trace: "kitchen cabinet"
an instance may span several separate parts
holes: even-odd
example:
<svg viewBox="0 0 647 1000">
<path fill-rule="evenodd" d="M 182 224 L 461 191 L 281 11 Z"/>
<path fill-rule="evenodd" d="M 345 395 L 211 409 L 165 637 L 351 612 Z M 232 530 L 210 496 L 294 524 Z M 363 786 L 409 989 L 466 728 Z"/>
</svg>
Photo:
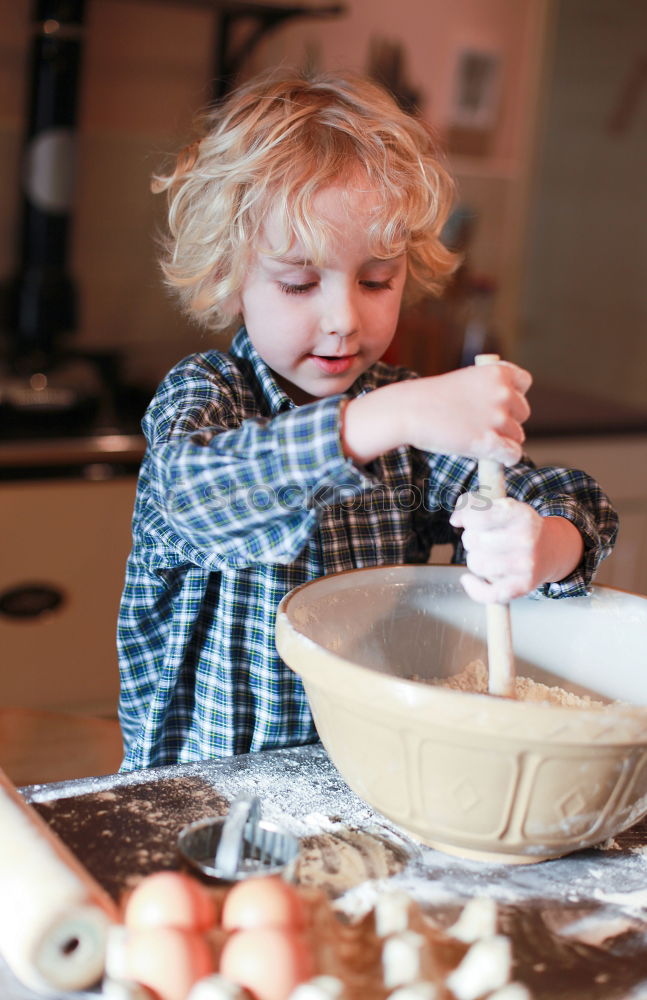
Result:
<svg viewBox="0 0 647 1000">
<path fill-rule="evenodd" d="M 2 669 L 1 701 L 4 706 L 115 716 L 118 696 L 118 672 L 115 639 L 117 611 L 124 578 L 125 563 L 130 547 L 130 525 L 136 485 L 136 475 L 123 475 L 97 482 L 82 478 L 1 482 L 0 487 L 0 522 L 2 526 L 2 556 L 0 563 L 0 642 Z"/>
</svg>

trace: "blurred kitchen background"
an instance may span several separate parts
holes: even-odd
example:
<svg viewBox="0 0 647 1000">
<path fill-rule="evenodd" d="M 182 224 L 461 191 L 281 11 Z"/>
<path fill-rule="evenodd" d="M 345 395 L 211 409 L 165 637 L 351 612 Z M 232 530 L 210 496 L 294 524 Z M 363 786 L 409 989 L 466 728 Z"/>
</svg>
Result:
<svg viewBox="0 0 647 1000">
<path fill-rule="evenodd" d="M 494 350 L 529 367 L 535 376 L 527 449 L 535 461 L 583 467 L 601 481 L 622 513 L 619 546 L 598 581 L 647 594 L 647 4 L 628 0 L 285 0 L 281 3 L 207 0 L 0 0 L 0 512 L 2 536 L 0 563 L 0 762 L 18 782 L 36 780 L 33 762 L 24 764 L 25 747 L 39 746 L 38 781 L 117 767 L 115 619 L 129 544 L 129 524 L 142 445 L 138 420 L 160 377 L 183 355 L 227 342 L 190 326 L 161 286 L 154 242 L 163 220 L 164 202 L 149 191 L 150 174 L 190 137 L 194 113 L 237 81 L 276 64 L 369 72 L 385 83 L 405 106 L 417 108 L 436 128 L 458 182 L 459 200 L 445 239 L 465 252 L 465 262 L 441 301 L 425 301 L 404 314 L 390 357 L 430 375 L 469 362 L 481 349 Z"/>
</svg>

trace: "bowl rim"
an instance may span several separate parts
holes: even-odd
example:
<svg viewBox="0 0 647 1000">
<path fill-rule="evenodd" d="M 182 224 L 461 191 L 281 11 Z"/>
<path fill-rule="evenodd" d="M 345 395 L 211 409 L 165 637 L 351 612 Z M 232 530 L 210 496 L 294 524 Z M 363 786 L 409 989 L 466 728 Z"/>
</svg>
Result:
<svg viewBox="0 0 647 1000">
<path fill-rule="evenodd" d="M 484 693 L 459 691 L 391 674 L 347 659 L 299 631 L 290 618 L 290 607 L 309 589 L 341 577 L 351 578 L 382 571 L 387 575 L 410 577 L 437 570 L 457 581 L 466 567 L 444 564 L 414 563 L 355 568 L 313 579 L 298 585 L 282 598 L 276 614 L 276 644 L 279 654 L 290 669 L 301 678 L 309 695 L 309 688 L 325 691 L 317 680 L 324 668 L 329 681 L 332 673 L 347 687 L 350 678 L 367 687 L 366 704 L 375 688 L 388 686 L 390 699 L 401 708 L 410 707 L 414 699 L 421 710 L 429 709 L 442 714 L 447 723 L 459 728 L 468 714 L 470 729 L 476 728 L 484 733 L 496 728 L 498 739 L 534 742 L 528 735 L 529 727 L 538 727 L 536 742 L 545 743 L 548 735 L 554 745 L 595 744 L 601 749 L 616 746 L 644 747 L 647 742 L 647 707 L 624 702 L 609 703 L 602 708 L 577 707 L 541 702 L 531 702 L 494 696 Z M 647 597 L 604 585 L 593 585 L 591 592 L 617 592 L 644 601 L 647 610 Z M 299 655 L 308 649 L 310 665 L 305 668 Z M 581 598 L 573 597 L 569 601 L 589 600 L 589 596 Z M 294 659 L 299 659 L 299 667 L 293 666 Z"/>
<path fill-rule="evenodd" d="M 459 579 L 460 575 L 468 571 L 463 564 L 429 563 L 384 563 L 375 566 L 355 567 L 313 578 L 295 586 L 281 599 L 278 608 L 286 607 L 293 599 L 297 599 L 301 592 L 315 586 L 320 586 L 327 581 L 364 574 L 374 574 L 381 571 L 392 572 L 398 575 L 405 573 L 410 574 L 424 573 L 431 570 L 444 572 Z M 647 604 L 647 596 L 608 584 L 591 583 L 589 594 L 564 598 L 570 601 L 588 600 L 598 592 L 613 592 L 625 595 Z M 521 601 L 535 600 L 528 595 L 514 600 Z M 547 598 L 548 601 L 556 598 Z"/>
</svg>

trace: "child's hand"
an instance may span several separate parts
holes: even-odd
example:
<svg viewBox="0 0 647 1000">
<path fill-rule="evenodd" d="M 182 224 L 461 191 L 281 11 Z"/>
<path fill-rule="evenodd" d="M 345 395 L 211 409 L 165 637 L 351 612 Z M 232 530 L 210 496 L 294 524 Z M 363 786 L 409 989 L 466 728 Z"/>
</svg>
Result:
<svg viewBox="0 0 647 1000">
<path fill-rule="evenodd" d="M 490 365 L 464 368 L 445 374 L 395 383 L 351 400 L 346 407 L 342 436 L 343 445 L 347 455 L 360 464 L 373 460 L 377 456 L 402 445 L 411 445 L 424 451 L 462 455 L 472 458 L 489 458 L 511 466 L 521 458 L 524 433 L 521 425 L 530 412 L 525 396 L 533 380 L 528 372 L 507 361 Z"/>
<path fill-rule="evenodd" d="M 561 580 L 576 568 L 582 556 L 583 542 L 579 532 L 572 523 L 562 517 L 543 517 L 527 504 L 508 497 L 493 501 L 488 507 L 484 507 L 482 497 L 477 505 L 466 504 L 463 496 L 449 519 L 453 526 L 463 528 L 462 542 L 467 554 L 467 568 L 471 571 L 460 579 L 470 598 L 483 603 L 507 603 L 513 598 L 525 595 L 543 583 Z"/>
<path fill-rule="evenodd" d="M 481 367 L 470 367 L 409 383 L 409 399 L 410 443 L 424 450 L 462 455 L 474 458 L 490 458 L 508 466 L 520 461 L 525 435 L 521 425 L 531 413 L 525 395 L 532 382 L 531 374 L 508 361 Z"/>
</svg>

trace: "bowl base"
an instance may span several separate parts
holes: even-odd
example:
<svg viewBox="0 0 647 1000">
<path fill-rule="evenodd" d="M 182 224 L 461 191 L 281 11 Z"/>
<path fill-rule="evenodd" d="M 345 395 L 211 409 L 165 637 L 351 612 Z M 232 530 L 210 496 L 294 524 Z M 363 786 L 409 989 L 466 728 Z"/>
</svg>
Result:
<svg viewBox="0 0 647 1000">
<path fill-rule="evenodd" d="M 443 853 L 468 860 L 509 865 L 530 865 L 549 860 L 553 860 L 563 855 L 536 855 L 508 854 L 501 852 L 488 852 L 459 847 L 428 839 L 417 838 L 427 845 Z"/>
</svg>

